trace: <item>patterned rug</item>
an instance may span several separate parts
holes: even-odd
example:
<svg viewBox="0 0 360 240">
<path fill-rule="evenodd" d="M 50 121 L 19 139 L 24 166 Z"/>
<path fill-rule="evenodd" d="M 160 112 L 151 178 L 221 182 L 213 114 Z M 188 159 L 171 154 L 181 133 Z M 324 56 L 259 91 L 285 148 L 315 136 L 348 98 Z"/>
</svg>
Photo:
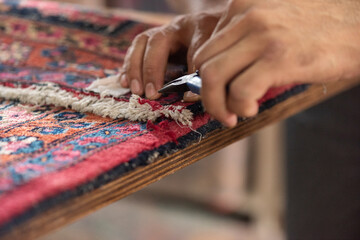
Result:
<svg viewBox="0 0 360 240">
<path fill-rule="evenodd" d="M 135 35 L 145 30 L 151 26 L 121 16 L 106 14 L 69 5 L 32 1 L 13 1 L 1 0 L 0 5 L 0 211 L 0 234 L 3 234 L 32 217 L 62 202 L 93 190 L 116 179 L 138 167 L 151 163 L 154 159 L 184 148 L 214 130 L 222 127 L 217 121 L 213 121 L 203 110 L 200 103 L 183 103 L 180 95 L 172 94 L 164 96 L 159 101 L 152 101 L 128 94 L 114 96 L 112 92 L 101 92 L 88 87 L 99 78 L 111 79 L 119 73 L 127 49 Z M 261 112 L 269 108 L 291 96 L 304 90 L 307 86 L 288 86 L 270 90 L 259 102 Z M 172 79 L 186 71 L 183 66 L 169 65 L 167 78 Z"/>
</svg>

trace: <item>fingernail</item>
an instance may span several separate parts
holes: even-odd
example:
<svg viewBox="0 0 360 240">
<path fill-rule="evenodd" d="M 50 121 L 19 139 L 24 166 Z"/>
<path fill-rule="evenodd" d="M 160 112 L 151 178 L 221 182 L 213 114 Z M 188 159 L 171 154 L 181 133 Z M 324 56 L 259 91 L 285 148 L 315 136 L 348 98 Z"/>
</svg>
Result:
<svg viewBox="0 0 360 240">
<path fill-rule="evenodd" d="M 127 78 L 125 74 L 123 74 L 120 79 L 120 83 L 122 87 L 128 87 Z"/>
<path fill-rule="evenodd" d="M 131 87 L 130 85 L 131 92 L 136 94 L 140 95 L 141 90 L 140 88 L 140 84 L 138 80 L 137 79 L 133 79 L 131 82 Z"/>
<path fill-rule="evenodd" d="M 190 91 L 186 92 L 185 91 L 184 97 L 190 98 L 198 96 L 198 95 Z"/>
<path fill-rule="evenodd" d="M 183 96 L 184 101 L 189 102 L 194 102 L 200 100 L 201 96 L 200 98 L 200 95 L 193 93 L 189 91 L 187 92 L 185 92 L 184 97 Z"/>
<path fill-rule="evenodd" d="M 155 96 L 157 93 L 155 89 L 155 87 L 153 83 L 149 83 L 146 85 L 145 92 L 147 98 L 151 98 Z"/>
</svg>

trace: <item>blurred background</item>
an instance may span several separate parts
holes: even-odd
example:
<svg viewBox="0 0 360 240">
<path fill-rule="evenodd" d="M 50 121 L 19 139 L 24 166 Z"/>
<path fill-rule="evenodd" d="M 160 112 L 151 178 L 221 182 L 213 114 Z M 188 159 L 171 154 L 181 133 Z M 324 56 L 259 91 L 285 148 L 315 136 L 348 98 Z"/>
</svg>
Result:
<svg viewBox="0 0 360 240">
<path fill-rule="evenodd" d="M 251 137 L 238 142 L 172 175 L 165 178 L 130 196 L 108 206 L 78 221 L 42 238 L 42 240 L 60 240 L 64 239 L 89 240 L 112 239 L 129 240 L 241 240 L 272 240 L 283 239 L 284 194 L 283 177 L 283 156 L 282 152 L 283 138 L 282 123 L 263 129 Z M 203 10 L 200 0 L 188 4 L 191 0 L 67 0 L 62 2 L 84 5 L 93 8 L 122 13 L 135 10 L 159 14 L 165 14 L 166 19 L 178 13 L 197 12 Z M 223 0 L 208 0 L 214 7 Z"/>
</svg>

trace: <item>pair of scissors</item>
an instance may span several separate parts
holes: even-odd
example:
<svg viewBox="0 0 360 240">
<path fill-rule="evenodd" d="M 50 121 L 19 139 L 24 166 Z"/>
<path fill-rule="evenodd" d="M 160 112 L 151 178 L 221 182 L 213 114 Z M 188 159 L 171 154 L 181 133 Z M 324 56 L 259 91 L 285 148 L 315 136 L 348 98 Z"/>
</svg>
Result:
<svg viewBox="0 0 360 240">
<path fill-rule="evenodd" d="M 202 83 L 198 70 L 196 72 L 191 74 L 185 75 L 174 80 L 164 85 L 158 92 L 161 93 L 179 92 L 183 92 L 190 91 L 197 94 L 200 94 L 200 91 Z"/>
</svg>

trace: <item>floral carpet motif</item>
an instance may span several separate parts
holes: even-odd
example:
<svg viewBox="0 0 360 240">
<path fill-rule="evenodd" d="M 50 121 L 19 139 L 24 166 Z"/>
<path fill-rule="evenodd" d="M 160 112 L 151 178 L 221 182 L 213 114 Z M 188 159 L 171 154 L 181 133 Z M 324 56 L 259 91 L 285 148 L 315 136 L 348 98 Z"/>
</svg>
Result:
<svg viewBox="0 0 360 240">
<path fill-rule="evenodd" d="M 203 111 L 200 103 L 182 103 L 179 95 L 168 95 L 155 102 L 140 98 L 134 99 L 128 94 L 110 101 L 129 103 L 134 100 L 138 105 L 146 105 L 146 111 L 155 112 L 163 108 L 181 114 L 181 111 L 189 111 L 192 115 L 191 122 L 186 126 L 182 126 L 176 119 L 161 112 L 149 121 L 132 121 L 122 118 L 115 118 L 104 117 L 84 111 L 79 112 L 66 108 L 46 104 L 39 106 L 25 104 L 21 94 L 15 99 L 0 99 L 0 235 L 21 223 L 61 202 L 88 192 L 107 183 L 140 166 L 149 164 L 154 155 L 159 156 L 184 148 L 205 134 L 221 127 L 219 123 L 213 120 Z M 32 1 L 14 1 L 0 0 L 0 87 L 18 90 L 39 87 L 50 82 L 73 97 L 80 99 L 85 96 L 100 98 L 99 94 L 86 90 L 96 79 L 105 77 L 119 73 L 126 51 L 132 40 L 137 34 L 149 28 L 147 24 L 141 23 L 122 17 L 61 4 Z M 288 86 L 269 91 L 259 102 L 261 111 L 270 107 L 292 95 L 305 90 L 304 86 Z M 168 80 L 184 72 L 183 66 L 170 66 L 167 76 Z M 127 113 L 129 117 L 125 117 L 131 120 L 131 113 Z"/>
</svg>

